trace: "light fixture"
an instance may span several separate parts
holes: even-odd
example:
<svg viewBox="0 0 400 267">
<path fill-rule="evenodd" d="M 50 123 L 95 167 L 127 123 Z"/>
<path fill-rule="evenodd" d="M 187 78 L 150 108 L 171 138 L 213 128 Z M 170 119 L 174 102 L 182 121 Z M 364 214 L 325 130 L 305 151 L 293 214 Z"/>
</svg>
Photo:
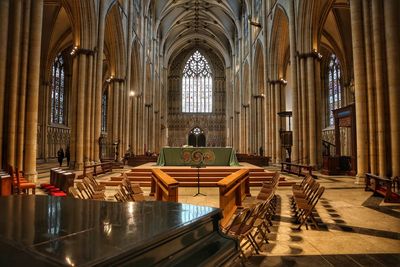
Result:
<svg viewBox="0 0 400 267">
<path fill-rule="evenodd" d="M 109 82 L 113 81 L 114 77 L 112 74 L 107 80 L 106 78 L 106 82 L 111 83 Z"/>
<path fill-rule="evenodd" d="M 286 80 L 282 78 L 281 77 L 279 81 L 281 82 L 281 83 L 286 85 L 287 84 L 287 80 Z"/>
<path fill-rule="evenodd" d="M 131 97 L 135 96 L 135 92 L 134 91 L 130 91 L 130 95 Z"/>
<path fill-rule="evenodd" d="M 260 23 L 255 21 L 250 20 L 252 19 L 252 18 L 249 14 L 248 19 L 250 23 L 250 25 L 260 28 L 262 27 Z"/>
<path fill-rule="evenodd" d="M 70 53 L 71 56 L 75 55 L 78 50 L 78 46 L 74 46 Z"/>
<path fill-rule="evenodd" d="M 319 58 L 317 59 L 321 59 L 323 57 L 322 54 L 321 54 L 317 51 L 318 50 L 314 48 L 313 50 L 312 50 L 314 54 Z"/>
</svg>

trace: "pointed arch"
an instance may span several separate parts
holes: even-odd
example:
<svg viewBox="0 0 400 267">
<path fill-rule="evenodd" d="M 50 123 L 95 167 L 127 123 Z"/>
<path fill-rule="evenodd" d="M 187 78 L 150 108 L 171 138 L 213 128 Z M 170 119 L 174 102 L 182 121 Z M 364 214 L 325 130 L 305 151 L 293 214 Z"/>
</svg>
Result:
<svg viewBox="0 0 400 267">
<path fill-rule="evenodd" d="M 209 64 L 206 58 L 197 50 L 189 57 L 186 63 L 183 71 L 182 84 L 182 112 L 195 113 L 211 113 L 213 106 L 213 83 L 212 72 Z"/>
</svg>

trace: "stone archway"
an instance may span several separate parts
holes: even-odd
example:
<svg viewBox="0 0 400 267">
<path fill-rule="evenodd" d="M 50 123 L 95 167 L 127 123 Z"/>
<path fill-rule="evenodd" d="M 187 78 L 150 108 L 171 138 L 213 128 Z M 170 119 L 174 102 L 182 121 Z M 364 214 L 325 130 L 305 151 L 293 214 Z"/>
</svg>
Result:
<svg viewBox="0 0 400 267">
<path fill-rule="evenodd" d="M 201 128 L 197 127 L 195 127 L 189 132 L 188 137 L 188 143 L 190 146 L 197 147 L 205 147 L 206 145 L 206 137 L 203 130 Z"/>
</svg>

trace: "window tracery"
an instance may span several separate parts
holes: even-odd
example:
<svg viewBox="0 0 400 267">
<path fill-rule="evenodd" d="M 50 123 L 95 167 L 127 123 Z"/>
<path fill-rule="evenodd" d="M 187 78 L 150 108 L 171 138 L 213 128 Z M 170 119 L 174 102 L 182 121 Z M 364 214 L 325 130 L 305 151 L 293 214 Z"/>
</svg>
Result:
<svg viewBox="0 0 400 267">
<path fill-rule="evenodd" d="M 182 112 L 195 113 L 211 113 L 212 111 L 213 88 L 212 81 L 212 73 L 209 65 L 207 61 L 203 55 L 202 56 L 198 50 L 188 59 L 183 71 L 182 86 Z"/>
<path fill-rule="evenodd" d="M 103 132 L 107 132 L 107 106 L 108 94 L 106 93 L 104 93 L 102 97 L 101 121 L 101 131 Z"/>
<path fill-rule="evenodd" d="M 332 126 L 334 125 L 334 119 L 332 110 L 336 109 L 340 107 L 341 107 L 341 72 L 340 63 L 336 55 L 332 54 L 330 58 L 329 64 L 328 67 L 328 96 L 329 118 L 329 125 Z"/>
<path fill-rule="evenodd" d="M 64 114 L 65 108 L 65 70 L 64 59 L 62 55 L 58 54 L 53 63 L 51 71 L 52 71 L 51 76 L 51 123 L 58 124 L 65 124 L 65 118 Z"/>
</svg>

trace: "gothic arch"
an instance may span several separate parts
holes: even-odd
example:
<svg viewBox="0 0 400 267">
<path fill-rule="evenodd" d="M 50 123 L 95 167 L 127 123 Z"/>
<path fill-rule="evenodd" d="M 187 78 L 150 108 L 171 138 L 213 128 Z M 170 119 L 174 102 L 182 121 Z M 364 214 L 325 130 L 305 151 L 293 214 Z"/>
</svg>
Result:
<svg viewBox="0 0 400 267">
<path fill-rule="evenodd" d="M 285 67 L 287 64 L 289 57 L 290 46 L 289 37 L 289 19 L 285 11 L 281 5 L 278 5 L 275 10 L 272 27 L 271 40 L 269 59 L 271 63 L 270 79 L 275 80 L 284 77 L 286 71 Z"/>
</svg>

